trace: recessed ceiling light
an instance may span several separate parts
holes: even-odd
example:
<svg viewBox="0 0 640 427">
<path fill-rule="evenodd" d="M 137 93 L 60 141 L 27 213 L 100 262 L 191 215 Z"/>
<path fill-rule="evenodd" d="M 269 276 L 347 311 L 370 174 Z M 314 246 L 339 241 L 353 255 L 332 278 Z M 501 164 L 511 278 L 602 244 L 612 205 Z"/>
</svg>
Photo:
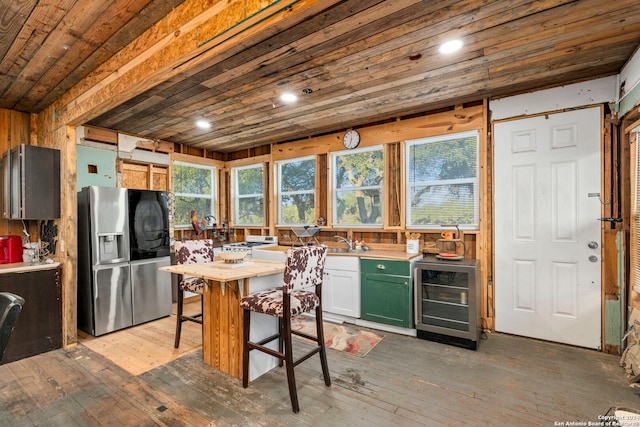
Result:
<svg viewBox="0 0 640 427">
<path fill-rule="evenodd" d="M 291 103 L 296 101 L 297 100 L 297 96 L 295 94 L 287 92 L 288 93 L 285 93 L 281 94 L 280 98 L 283 102 L 287 103 Z"/>
<path fill-rule="evenodd" d="M 458 39 L 453 39 L 455 40 L 451 40 L 444 43 L 439 47 L 439 51 L 442 53 L 452 53 L 457 51 L 462 48 L 463 44 L 462 40 Z"/>
<path fill-rule="evenodd" d="M 208 129 L 212 126 L 211 125 L 208 121 L 202 120 L 197 120 L 196 122 L 196 126 L 201 129 Z"/>
</svg>

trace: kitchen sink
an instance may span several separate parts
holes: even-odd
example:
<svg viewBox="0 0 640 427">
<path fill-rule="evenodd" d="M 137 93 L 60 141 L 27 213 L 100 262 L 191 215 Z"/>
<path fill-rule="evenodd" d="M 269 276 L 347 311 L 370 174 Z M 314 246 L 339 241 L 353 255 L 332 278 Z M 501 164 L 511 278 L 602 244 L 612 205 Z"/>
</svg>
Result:
<svg viewBox="0 0 640 427">
<path fill-rule="evenodd" d="M 359 253 L 364 252 L 361 250 L 357 250 L 345 248 L 328 248 L 328 253 Z"/>
</svg>

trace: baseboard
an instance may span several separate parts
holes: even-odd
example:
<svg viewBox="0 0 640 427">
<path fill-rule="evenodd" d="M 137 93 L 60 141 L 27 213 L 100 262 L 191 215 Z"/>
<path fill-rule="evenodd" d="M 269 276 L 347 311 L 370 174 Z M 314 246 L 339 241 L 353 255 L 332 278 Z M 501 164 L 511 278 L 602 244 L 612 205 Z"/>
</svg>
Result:
<svg viewBox="0 0 640 427">
<path fill-rule="evenodd" d="M 416 337 L 416 330 L 414 329 L 405 328 L 389 325 L 379 323 L 361 319 L 356 319 L 355 323 L 357 326 L 361 326 L 369 328 L 403 335 L 411 336 Z"/>
</svg>

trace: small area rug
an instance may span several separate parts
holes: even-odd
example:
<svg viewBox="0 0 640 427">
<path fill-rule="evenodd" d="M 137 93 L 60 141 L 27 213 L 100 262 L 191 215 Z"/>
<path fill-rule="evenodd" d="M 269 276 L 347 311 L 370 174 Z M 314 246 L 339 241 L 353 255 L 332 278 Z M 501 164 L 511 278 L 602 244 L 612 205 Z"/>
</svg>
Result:
<svg viewBox="0 0 640 427">
<path fill-rule="evenodd" d="M 347 325 L 324 322 L 325 345 L 330 348 L 360 357 L 364 357 L 385 337 L 375 333 L 358 329 Z M 312 336 L 316 336 L 315 325 L 315 321 L 312 317 L 302 316 L 298 316 L 292 320 L 292 329 L 304 332 Z"/>
</svg>

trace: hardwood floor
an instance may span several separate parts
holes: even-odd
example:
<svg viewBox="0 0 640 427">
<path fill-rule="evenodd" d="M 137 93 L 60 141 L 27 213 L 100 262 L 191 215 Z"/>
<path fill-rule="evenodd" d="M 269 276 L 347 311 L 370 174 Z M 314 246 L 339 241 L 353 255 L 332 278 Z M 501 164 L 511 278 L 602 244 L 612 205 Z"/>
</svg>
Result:
<svg viewBox="0 0 640 427">
<path fill-rule="evenodd" d="M 178 349 L 174 349 L 174 344 L 176 321 L 174 304 L 173 316 L 167 317 L 151 322 L 98 337 L 94 337 L 81 331 L 78 334 L 78 342 L 105 357 L 117 365 L 134 375 L 138 375 L 142 373 L 202 348 L 202 336 L 201 325 L 193 322 L 183 322 L 180 345 Z M 200 312 L 200 300 L 198 296 L 191 302 L 185 304 L 185 314 L 191 315 Z"/>
<path fill-rule="evenodd" d="M 500 334 L 492 334 L 473 351 L 386 332 L 384 339 L 366 357 L 361 358 L 330 349 L 328 355 L 333 384 L 330 388 L 323 385 L 318 357 L 314 357 L 295 368 L 301 411 L 295 415 L 291 411 L 284 369 L 275 369 L 243 389 L 240 382 L 203 364 L 201 350 L 194 351 L 135 376 L 82 344 L 71 350 L 58 350 L 0 366 L 0 426 L 210 426 L 281 426 L 425 426 L 449 425 L 462 426 L 553 426 L 555 422 L 594 422 L 612 406 L 640 408 L 640 399 L 629 386 L 617 357 L 593 351 Z"/>
</svg>

